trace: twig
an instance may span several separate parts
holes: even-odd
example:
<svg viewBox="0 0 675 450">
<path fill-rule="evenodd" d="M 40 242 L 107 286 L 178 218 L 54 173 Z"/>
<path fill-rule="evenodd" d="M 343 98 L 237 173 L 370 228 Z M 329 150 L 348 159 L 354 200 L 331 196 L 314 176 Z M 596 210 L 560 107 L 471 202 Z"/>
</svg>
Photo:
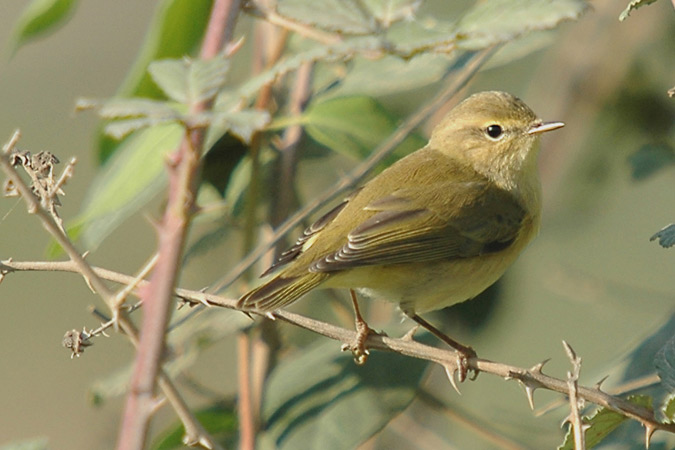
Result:
<svg viewBox="0 0 675 450">
<path fill-rule="evenodd" d="M 358 166 L 350 173 L 337 182 L 332 188 L 317 197 L 297 212 L 276 229 L 270 240 L 259 245 L 235 266 L 229 273 L 212 285 L 208 292 L 218 292 L 233 283 L 261 257 L 282 239 L 286 234 L 328 202 L 347 190 L 354 187 L 358 183 L 402 142 L 410 133 L 439 108 L 452 98 L 471 78 L 496 51 L 498 47 L 492 47 L 468 56 L 468 63 L 464 58 L 460 63 L 460 69 L 453 67 L 449 69 L 448 73 L 453 73 L 457 70 L 461 71 L 455 77 L 451 78 L 439 94 L 422 106 L 409 117 Z"/>
<path fill-rule="evenodd" d="M 574 436 L 574 440 L 575 450 L 585 450 L 586 447 L 584 434 L 585 430 L 580 412 L 583 407 L 583 403 L 578 397 L 578 382 L 581 366 L 581 358 L 577 356 L 571 346 L 565 341 L 563 341 L 563 346 L 569 359 L 572 364 L 572 370 L 567 373 L 568 396 L 570 407 L 570 413 L 566 421 L 570 423 Z"/>
<path fill-rule="evenodd" d="M 471 369 L 490 374 L 509 380 L 517 380 L 532 391 L 541 388 L 567 395 L 569 392 L 567 380 L 554 377 L 542 373 L 540 363 L 528 369 L 479 358 L 471 358 L 468 362 Z M 598 387 L 590 387 L 578 386 L 577 393 L 579 398 L 591 403 L 605 407 L 627 417 L 638 421 L 651 430 L 661 430 L 675 433 L 675 424 L 661 423 L 656 420 L 653 411 L 620 398 L 609 395 Z M 388 351 L 437 363 L 441 365 L 456 363 L 456 353 L 451 350 L 433 347 L 414 341 L 409 338 L 395 338 L 370 334 L 365 344 L 372 350 Z M 356 335 L 355 331 L 343 328 L 283 310 L 275 312 L 276 318 L 340 342 L 345 343 L 352 342 Z M 50 271 L 79 272 L 78 267 L 72 261 L 54 262 L 50 261 L 35 262 L 1 261 L 0 272 L 6 274 L 17 271 Z M 174 295 L 192 303 L 201 303 L 236 310 L 237 299 L 230 299 L 199 291 L 177 288 Z M 127 284 L 133 281 L 134 277 L 105 269 L 94 267 L 93 269 L 99 277 L 116 283 Z M 142 290 L 148 281 L 141 281 L 137 288 Z"/>
</svg>

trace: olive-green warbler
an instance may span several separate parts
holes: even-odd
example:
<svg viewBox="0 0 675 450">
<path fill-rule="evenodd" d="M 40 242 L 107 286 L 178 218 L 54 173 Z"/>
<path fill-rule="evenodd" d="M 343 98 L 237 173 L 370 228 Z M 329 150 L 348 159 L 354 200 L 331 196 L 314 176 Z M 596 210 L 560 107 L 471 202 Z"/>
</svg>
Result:
<svg viewBox="0 0 675 450">
<path fill-rule="evenodd" d="M 313 224 L 263 275 L 279 270 L 275 276 L 241 297 L 238 304 L 241 310 L 266 313 L 285 307 L 315 288 L 351 288 L 371 296 L 395 302 L 408 317 L 417 318 L 419 313 L 440 309 L 474 297 L 495 282 L 513 262 L 538 231 L 541 214 L 541 187 L 537 169 L 538 137 L 541 133 L 561 128 L 562 122 L 542 122 L 525 103 L 508 93 L 492 91 L 472 95 L 450 111 L 435 128 L 427 145 L 394 163 Z"/>
</svg>

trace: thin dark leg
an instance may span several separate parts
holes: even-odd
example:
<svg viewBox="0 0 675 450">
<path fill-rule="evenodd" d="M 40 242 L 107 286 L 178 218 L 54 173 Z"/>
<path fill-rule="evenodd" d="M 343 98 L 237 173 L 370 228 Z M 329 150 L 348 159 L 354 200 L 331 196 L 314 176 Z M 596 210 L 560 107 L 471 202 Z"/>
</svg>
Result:
<svg viewBox="0 0 675 450">
<path fill-rule="evenodd" d="M 439 339 L 460 353 L 464 361 L 459 369 L 459 380 L 462 381 L 466 378 L 467 371 L 467 360 L 477 356 L 476 352 L 470 347 L 465 346 L 452 339 L 417 314 L 410 314 L 409 317 L 430 332 Z M 476 378 L 479 372 L 476 372 L 471 378 L 472 380 Z"/>
</svg>

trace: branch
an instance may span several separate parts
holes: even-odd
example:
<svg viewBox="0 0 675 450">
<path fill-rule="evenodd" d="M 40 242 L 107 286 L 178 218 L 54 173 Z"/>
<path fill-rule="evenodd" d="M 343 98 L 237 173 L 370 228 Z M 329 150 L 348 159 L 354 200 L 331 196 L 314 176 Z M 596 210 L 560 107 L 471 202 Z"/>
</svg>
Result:
<svg viewBox="0 0 675 450">
<path fill-rule="evenodd" d="M 204 142 L 205 128 L 188 128 L 176 153 L 170 157 L 168 165 L 169 182 L 167 203 L 162 220 L 158 226 L 158 259 L 150 283 L 142 293 L 144 312 L 139 343 L 117 443 L 117 449 L 140 449 L 144 447 L 155 403 L 154 392 L 164 353 L 166 330 L 169 320 L 174 287 L 178 276 L 186 234 L 192 215 L 198 188 L 200 160 Z M 240 0 L 216 0 L 213 4 L 205 36 L 200 53 L 200 58 L 207 60 L 217 56 L 230 40 L 240 7 Z M 204 101 L 190 105 L 190 114 L 198 114 L 211 108 L 212 101 Z"/>
<path fill-rule="evenodd" d="M 479 358 L 470 358 L 468 364 L 470 369 L 494 375 L 507 380 L 518 380 L 525 388 L 529 397 L 533 391 L 540 388 L 569 395 L 568 380 L 549 376 L 542 372 L 543 362 L 528 369 Z M 599 386 L 591 387 L 577 386 L 577 397 L 586 401 L 609 409 L 641 423 L 649 430 L 660 430 L 675 433 L 675 424 L 661 423 L 654 417 L 653 411 L 602 391 Z M 394 338 L 377 335 L 369 335 L 365 345 L 372 350 L 388 351 L 436 363 L 446 368 L 455 366 L 457 355 L 453 350 L 432 347 L 415 341 L 410 338 Z M 281 310 L 274 313 L 275 318 L 346 344 L 353 342 L 357 332 L 290 312 Z M 77 267 L 72 261 L 56 262 L 29 262 L 1 261 L 0 266 L 0 275 L 18 271 L 48 271 L 79 272 Z M 178 288 L 174 291 L 176 296 L 188 302 L 236 310 L 237 299 L 231 299 L 199 291 Z M 126 285 L 134 281 L 134 277 L 105 269 L 94 267 L 93 269 L 100 278 Z M 137 288 L 143 290 L 148 281 L 140 281 Z"/>
</svg>

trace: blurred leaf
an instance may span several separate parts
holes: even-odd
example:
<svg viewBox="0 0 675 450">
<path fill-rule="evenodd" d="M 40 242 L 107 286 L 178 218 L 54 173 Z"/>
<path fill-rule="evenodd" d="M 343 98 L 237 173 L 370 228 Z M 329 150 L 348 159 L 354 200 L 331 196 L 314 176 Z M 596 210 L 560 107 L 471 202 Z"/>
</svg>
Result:
<svg viewBox="0 0 675 450">
<path fill-rule="evenodd" d="M 222 57 L 217 57 L 209 60 L 167 59 L 152 62 L 148 70 L 154 81 L 168 97 L 180 103 L 189 105 L 213 98 L 224 84 L 229 67 L 229 60 Z"/>
<path fill-rule="evenodd" d="M 12 53 L 16 52 L 18 48 L 30 40 L 46 33 L 53 31 L 67 21 L 77 4 L 76 0 L 33 0 L 24 10 L 17 22 L 12 34 L 10 41 L 10 46 Z"/>
<path fill-rule="evenodd" d="M 377 101 L 369 97 L 361 96 L 342 97 L 320 101 L 310 104 L 299 120 L 310 137 L 334 151 L 360 160 L 364 158 L 396 129 L 396 122 Z M 425 140 L 415 135 L 411 135 L 406 138 L 387 162 L 390 163 L 404 155 L 420 148 L 426 144 Z"/>
<path fill-rule="evenodd" d="M 10 442 L 1 446 L 0 445 L 0 450 L 49 450 L 48 438 L 44 437 L 39 437 L 18 441 Z"/>
<path fill-rule="evenodd" d="M 380 24 L 386 28 L 393 23 L 404 19 L 408 19 L 412 18 L 423 2 L 422 0 L 364 0 L 363 4 L 367 7 Z"/>
<path fill-rule="evenodd" d="M 675 393 L 673 393 L 668 396 L 666 400 L 663 404 L 661 410 L 661 414 L 663 415 L 667 422 L 671 423 L 675 423 Z"/>
<path fill-rule="evenodd" d="M 675 334 L 675 313 L 673 313 L 664 325 L 657 330 L 640 344 L 630 355 L 623 377 L 623 381 L 630 381 L 644 376 L 653 374 L 654 370 L 654 359 L 657 353 Z"/>
<path fill-rule="evenodd" d="M 592 416 L 583 418 L 584 425 L 589 425 L 584 434 L 585 438 L 586 448 L 592 448 L 601 442 L 623 422 L 627 420 L 627 417 L 603 407 L 604 408 L 598 408 Z M 651 409 L 652 405 L 652 399 L 648 396 L 631 396 L 626 399 L 636 405 Z M 564 443 L 557 448 L 560 450 L 574 450 L 574 439 L 571 427 L 566 435 Z"/>
<path fill-rule="evenodd" d="M 266 388 L 263 407 L 263 415 L 268 436 L 274 440 L 276 448 L 285 449 L 313 448 L 326 450 L 335 449 L 355 448 L 381 429 L 411 403 L 426 366 L 426 362 L 391 353 L 374 352 L 363 367 L 356 365 L 351 355 L 340 352 L 335 342 L 326 342 L 304 350 L 295 358 L 288 358 L 282 361 L 271 374 Z"/>
<path fill-rule="evenodd" d="M 77 221 L 85 222 L 82 235 L 87 249 L 93 249 L 124 220 L 142 207 L 163 188 L 165 181 L 164 158 L 167 153 L 176 149 L 183 134 L 183 127 L 176 124 L 169 124 L 146 129 L 139 132 L 123 143 L 120 150 L 101 170 L 92 184 Z"/>
<path fill-rule="evenodd" d="M 175 104 L 165 101 L 156 100 L 141 98 L 114 98 L 103 100 L 98 100 L 85 98 L 81 98 L 76 101 L 76 110 L 96 109 L 99 116 L 106 119 L 116 119 L 129 117 L 148 116 L 158 117 L 167 116 L 177 117 L 180 108 Z"/>
<path fill-rule="evenodd" d="M 643 6 L 648 5 L 655 2 L 657 0 L 632 0 L 628 5 L 624 11 L 619 15 L 619 20 L 622 21 L 626 20 L 632 11 L 637 9 Z"/>
<path fill-rule="evenodd" d="M 283 0 L 277 4 L 278 13 L 293 20 L 309 25 L 332 31 L 351 34 L 368 34 L 376 31 L 376 23 L 358 0 L 324 0 L 317 2 L 302 0 Z"/>
<path fill-rule="evenodd" d="M 160 0 L 142 46 L 132 67 L 118 90 L 116 95 L 120 97 L 144 97 L 158 99 L 166 98 L 152 80 L 147 70 L 149 65 L 152 61 L 170 58 L 179 58 L 192 54 L 201 42 L 210 13 L 213 0 Z M 98 155 L 100 162 L 104 161 L 123 144 L 101 134 L 98 138 Z"/>
<path fill-rule="evenodd" d="M 640 181 L 647 178 L 662 169 L 675 164 L 675 151 L 669 144 L 648 144 L 643 146 L 633 154 L 629 156 L 628 161 L 632 169 L 632 179 Z"/>
<path fill-rule="evenodd" d="M 657 240 L 658 238 L 659 243 L 662 247 L 667 248 L 672 247 L 675 243 L 675 224 L 669 224 L 651 237 L 649 241 Z"/>
<path fill-rule="evenodd" d="M 235 401 L 229 401 L 226 403 L 218 403 L 195 412 L 195 416 L 197 420 L 212 437 L 225 448 L 234 448 L 236 445 L 236 440 L 238 427 Z M 149 448 L 155 450 L 185 449 L 185 446 L 182 441 L 185 431 L 184 426 L 180 423 L 176 423 L 169 429 L 158 436 Z"/>
<path fill-rule="evenodd" d="M 270 117 L 269 112 L 252 109 L 237 111 L 213 111 L 210 118 L 211 129 L 209 131 L 209 136 L 213 135 L 220 137 L 226 132 L 230 132 L 239 137 L 245 143 L 250 143 L 252 137 L 255 132 L 263 129 L 270 122 Z M 207 147 L 210 140 L 210 138 L 207 138 Z"/>
<path fill-rule="evenodd" d="M 529 32 L 554 28 L 561 22 L 576 19 L 589 8 L 588 2 L 581 0 L 493 0 L 479 2 L 465 15 L 460 20 L 456 30 L 460 37 L 457 43 L 463 49 L 476 50 L 512 40 Z"/>
<path fill-rule="evenodd" d="M 675 333 L 672 336 L 657 353 L 654 359 L 654 365 L 664 387 L 670 392 L 675 394 Z"/>
</svg>

